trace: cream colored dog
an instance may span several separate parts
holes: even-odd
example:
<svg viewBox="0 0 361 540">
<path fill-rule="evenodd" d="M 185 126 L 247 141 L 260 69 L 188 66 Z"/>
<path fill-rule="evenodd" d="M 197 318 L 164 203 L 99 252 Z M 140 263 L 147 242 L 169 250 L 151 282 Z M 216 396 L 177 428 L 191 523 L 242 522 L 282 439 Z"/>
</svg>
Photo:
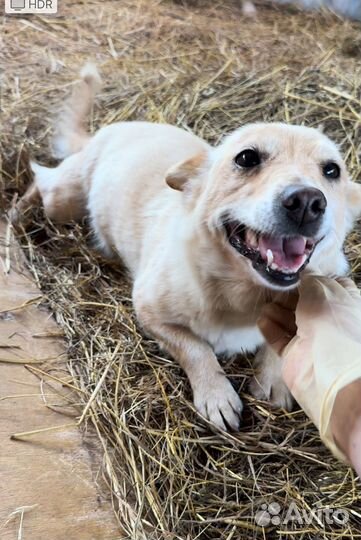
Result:
<svg viewBox="0 0 361 540">
<path fill-rule="evenodd" d="M 172 126 L 138 122 L 118 123 L 102 128 L 91 138 L 82 127 L 83 117 L 90 105 L 99 78 L 93 68 L 88 67 L 84 72 L 57 138 L 57 147 L 66 157 L 58 167 L 51 169 L 33 163 L 35 182 L 18 206 L 20 213 L 40 195 L 46 212 L 51 219 L 64 221 L 82 218 L 88 211 L 100 248 L 108 254 L 115 253 L 124 261 L 134 279 L 133 296 L 134 306 L 140 323 L 180 364 L 187 374 L 193 391 L 195 406 L 201 414 L 222 429 L 239 429 L 242 402 L 217 360 L 218 353 L 228 355 L 261 349 L 257 357 L 261 369 L 252 389 L 257 396 L 271 398 L 274 403 L 285 407 L 291 404 L 290 396 L 280 377 L 281 362 L 265 345 L 256 324 L 262 304 L 298 286 L 302 272 L 315 268 L 324 275 L 344 275 L 348 267 L 343 251 L 345 235 L 361 211 L 361 187 L 350 180 L 337 147 L 322 133 L 313 129 L 279 123 L 246 125 L 227 136 L 215 149 L 190 132 Z"/>
</svg>

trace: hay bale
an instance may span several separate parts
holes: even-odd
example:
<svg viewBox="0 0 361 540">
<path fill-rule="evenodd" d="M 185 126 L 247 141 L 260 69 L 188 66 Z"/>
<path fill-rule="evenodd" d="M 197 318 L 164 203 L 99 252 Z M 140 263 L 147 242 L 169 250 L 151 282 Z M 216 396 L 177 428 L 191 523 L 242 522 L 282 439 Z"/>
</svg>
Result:
<svg viewBox="0 0 361 540">
<path fill-rule="evenodd" d="M 219 434 L 201 422 L 192 408 L 190 388 L 180 368 L 140 332 L 134 317 L 126 274 L 118 263 L 105 262 L 92 248 L 91 234 L 78 225 L 58 228 L 35 212 L 30 226 L 20 235 L 31 267 L 68 339 L 69 368 L 83 396 L 81 406 L 85 408 L 84 429 L 89 421 L 94 424 L 105 451 L 105 463 L 116 513 L 126 537 L 140 539 L 201 539 L 305 538 L 356 537 L 360 530 L 360 489 L 352 471 L 336 462 L 320 442 L 317 432 L 300 410 L 291 414 L 270 410 L 267 403 L 257 402 L 247 393 L 247 381 L 252 373 L 251 360 L 234 358 L 225 365 L 226 372 L 237 382 L 246 405 L 243 428 L 239 434 Z M 256 120 L 282 120 L 314 126 L 323 125 L 325 132 L 340 144 L 354 178 L 360 175 L 360 71 L 357 48 L 349 46 L 359 42 L 359 24 L 341 20 L 329 13 L 311 14 L 259 5 L 260 15 L 254 22 L 242 18 L 240 2 L 132 0 L 78 3 L 62 0 L 59 18 L 8 16 L 3 23 L 0 68 L 2 72 L 1 205 L 8 205 L 16 192 L 22 192 L 29 181 L 28 154 L 45 164 L 51 164 L 48 143 L 51 130 L 50 119 L 64 98 L 81 65 L 90 58 L 99 64 L 105 83 L 91 120 L 91 129 L 120 120 L 137 119 L 172 123 L 193 131 L 215 144 L 223 135 L 243 123 Z M 292 501 L 301 510 L 325 506 L 348 509 L 349 521 L 344 525 L 313 519 L 310 524 L 282 523 L 276 520 L 264 531 L 255 518 L 263 502 L 279 504 L 282 517 Z M 359 229 L 350 236 L 347 247 L 356 279 L 361 280 L 361 239 Z"/>
</svg>

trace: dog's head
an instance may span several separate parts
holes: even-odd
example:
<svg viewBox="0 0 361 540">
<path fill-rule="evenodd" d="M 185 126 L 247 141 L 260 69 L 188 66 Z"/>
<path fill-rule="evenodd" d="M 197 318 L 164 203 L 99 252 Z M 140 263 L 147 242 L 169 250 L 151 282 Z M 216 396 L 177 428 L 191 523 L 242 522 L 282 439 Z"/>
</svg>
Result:
<svg viewBox="0 0 361 540">
<path fill-rule="evenodd" d="M 349 179 L 344 162 L 335 144 L 321 132 L 311 128 L 276 123 L 272 124 L 250 124 L 236 131 L 208 155 L 206 151 L 183 163 L 179 164 L 167 173 L 167 183 L 173 188 L 183 191 L 184 201 L 191 208 L 199 227 L 205 229 L 213 239 L 213 245 L 226 248 L 234 267 L 247 261 L 253 279 L 269 287 L 279 289 L 291 288 L 297 285 L 302 271 L 307 267 L 325 274 L 343 274 L 348 267 L 342 248 L 346 235 L 361 212 L 361 187 Z"/>
</svg>

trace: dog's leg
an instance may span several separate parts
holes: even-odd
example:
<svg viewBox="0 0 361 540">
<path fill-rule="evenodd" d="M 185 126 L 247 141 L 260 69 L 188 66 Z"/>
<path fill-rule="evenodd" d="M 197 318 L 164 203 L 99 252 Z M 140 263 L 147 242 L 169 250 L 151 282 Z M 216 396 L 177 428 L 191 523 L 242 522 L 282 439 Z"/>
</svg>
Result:
<svg viewBox="0 0 361 540">
<path fill-rule="evenodd" d="M 56 222 L 68 223 L 71 221 L 80 221 L 86 214 L 87 197 L 85 191 L 85 180 L 81 172 L 82 153 L 71 155 L 55 168 L 50 168 L 39 165 L 33 162 L 31 164 L 34 174 L 34 179 L 40 193 L 45 214 L 50 219 Z"/>
<path fill-rule="evenodd" d="M 48 218 L 56 222 L 68 223 L 73 220 L 79 221 L 86 215 L 87 199 L 86 191 L 88 190 L 87 182 L 79 171 L 81 160 L 81 154 L 74 154 L 64 160 L 61 164 L 54 168 L 44 167 L 32 162 L 31 166 L 34 173 L 34 181 L 28 189 L 25 194 L 17 203 L 10 215 L 13 224 L 17 223 L 31 207 L 42 205 Z"/>
<path fill-rule="evenodd" d="M 240 426 L 240 420 L 243 407 L 241 400 L 223 371 L 211 347 L 185 327 L 179 325 L 160 323 L 154 315 L 154 309 L 151 313 L 143 309 L 137 312 L 138 318 L 146 331 L 159 341 L 170 354 L 177 360 L 188 376 L 192 388 L 195 407 L 201 414 L 221 429 L 225 430 L 229 428 L 236 431 Z"/>
<path fill-rule="evenodd" d="M 264 399 L 269 400 L 274 407 L 283 408 L 287 410 L 292 410 L 294 401 L 293 398 L 282 378 L 282 359 L 268 345 L 264 345 L 257 354 L 255 360 L 255 364 L 257 372 L 250 385 L 250 390 L 253 396 L 259 399 Z"/>
</svg>

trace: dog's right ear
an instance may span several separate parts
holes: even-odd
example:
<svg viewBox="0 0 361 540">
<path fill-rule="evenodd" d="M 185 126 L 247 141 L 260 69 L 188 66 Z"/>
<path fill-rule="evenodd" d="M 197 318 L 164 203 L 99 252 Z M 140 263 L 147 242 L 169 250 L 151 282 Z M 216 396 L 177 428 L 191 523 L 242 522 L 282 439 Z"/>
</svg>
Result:
<svg viewBox="0 0 361 540">
<path fill-rule="evenodd" d="M 198 177 L 204 168 L 205 168 L 208 156 L 206 151 L 204 150 L 192 157 L 171 167 L 166 174 L 166 184 L 173 189 L 180 191 L 184 191 L 188 185 L 191 185 L 192 181 Z"/>
</svg>

